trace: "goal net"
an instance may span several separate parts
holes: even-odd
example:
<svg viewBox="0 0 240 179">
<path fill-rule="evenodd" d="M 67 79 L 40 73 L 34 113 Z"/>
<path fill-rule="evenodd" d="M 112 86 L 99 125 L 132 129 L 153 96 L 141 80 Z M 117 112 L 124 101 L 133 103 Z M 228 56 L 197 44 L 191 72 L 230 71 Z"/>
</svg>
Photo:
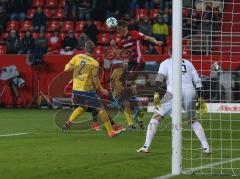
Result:
<svg viewBox="0 0 240 179">
<path fill-rule="evenodd" d="M 208 104 L 208 113 L 198 117 L 204 127 L 206 135 L 212 151 L 211 155 L 203 154 L 199 141 L 190 126 L 185 121 L 183 124 L 182 170 L 182 173 L 189 174 L 214 175 L 240 175 L 240 0 L 183 0 L 183 57 L 191 60 L 201 76 L 203 82 L 204 90 L 203 94 L 205 99 Z"/>
</svg>

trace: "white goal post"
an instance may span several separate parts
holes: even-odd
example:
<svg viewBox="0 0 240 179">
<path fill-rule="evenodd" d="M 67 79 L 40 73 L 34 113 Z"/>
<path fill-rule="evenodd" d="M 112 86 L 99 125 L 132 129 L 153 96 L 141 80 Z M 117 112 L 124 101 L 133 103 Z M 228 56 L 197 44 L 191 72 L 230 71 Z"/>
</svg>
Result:
<svg viewBox="0 0 240 179">
<path fill-rule="evenodd" d="M 173 89 L 172 118 L 172 174 L 175 175 L 179 175 L 181 172 L 182 150 L 182 117 L 181 119 L 182 113 L 182 104 L 182 87 L 181 89 L 182 83 L 182 1 L 180 0 L 173 0 L 173 12 L 172 16 L 173 20 L 172 29 L 173 34 L 172 35 L 172 51 L 173 67 L 172 65 L 173 71 Z"/>
</svg>

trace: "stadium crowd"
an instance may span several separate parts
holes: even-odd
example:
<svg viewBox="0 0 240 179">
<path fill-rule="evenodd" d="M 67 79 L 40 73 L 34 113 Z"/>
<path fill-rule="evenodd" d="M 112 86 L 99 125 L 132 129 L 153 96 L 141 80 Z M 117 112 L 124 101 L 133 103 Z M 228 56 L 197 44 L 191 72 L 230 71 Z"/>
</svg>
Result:
<svg viewBox="0 0 240 179">
<path fill-rule="evenodd" d="M 112 34 L 106 28 L 105 22 L 106 18 L 111 16 L 119 18 L 124 18 L 129 20 L 129 29 L 136 29 L 143 33 L 154 37 L 164 42 L 163 48 L 171 45 L 171 12 L 172 0 L 82 0 L 2 0 L 0 2 L 0 20 L 1 46 L 6 46 L 6 54 L 25 54 L 40 53 L 44 54 L 48 53 L 65 54 L 69 55 L 73 54 L 76 49 L 79 50 L 83 49 L 83 45 L 86 40 L 90 39 L 98 45 L 103 46 L 108 46 Z M 202 33 L 209 32 L 209 29 L 217 29 L 219 26 L 219 21 L 221 17 L 220 9 L 217 7 L 213 7 L 211 3 L 207 5 L 204 12 L 196 9 L 197 0 L 192 1 L 184 1 L 184 7 L 183 14 L 184 18 L 183 25 L 183 36 L 198 33 L 199 26 L 202 26 Z M 150 44 L 146 42 L 145 47 L 146 47 L 145 54 L 163 54 L 164 50 L 160 51 Z M 76 22 L 76 28 L 73 27 Z"/>
</svg>

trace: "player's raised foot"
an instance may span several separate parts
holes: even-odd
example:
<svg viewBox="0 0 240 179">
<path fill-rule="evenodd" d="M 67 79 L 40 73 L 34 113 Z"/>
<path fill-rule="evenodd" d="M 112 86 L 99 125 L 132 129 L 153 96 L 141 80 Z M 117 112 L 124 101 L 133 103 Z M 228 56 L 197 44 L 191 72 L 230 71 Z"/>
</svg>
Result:
<svg viewBox="0 0 240 179">
<path fill-rule="evenodd" d="M 118 135 L 121 131 L 116 131 L 112 130 L 114 131 L 108 132 L 108 136 L 111 138 L 112 138 Z"/>
<path fill-rule="evenodd" d="M 212 153 L 210 149 L 211 148 L 202 148 L 202 153 L 207 154 L 211 154 Z"/>
<path fill-rule="evenodd" d="M 149 151 L 147 147 L 145 146 L 142 147 L 135 152 L 144 153 L 149 153 Z"/>
<path fill-rule="evenodd" d="M 67 123 L 63 125 L 62 129 L 61 129 L 63 133 L 66 133 L 69 127 L 69 125 Z"/>
<path fill-rule="evenodd" d="M 91 128 L 96 131 L 98 132 L 101 131 L 101 127 L 97 122 L 93 122 Z"/>
<path fill-rule="evenodd" d="M 125 131 L 127 129 L 122 126 L 123 125 L 118 124 L 115 124 L 112 126 L 115 131 Z"/>
</svg>

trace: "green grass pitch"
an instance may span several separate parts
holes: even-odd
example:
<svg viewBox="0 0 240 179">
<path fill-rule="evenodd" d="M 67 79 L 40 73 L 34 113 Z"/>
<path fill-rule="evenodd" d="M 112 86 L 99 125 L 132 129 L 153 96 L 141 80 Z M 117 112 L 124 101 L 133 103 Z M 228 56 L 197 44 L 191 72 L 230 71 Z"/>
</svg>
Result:
<svg viewBox="0 0 240 179">
<path fill-rule="evenodd" d="M 99 133 L 90 130 L 86 131 L 73 130 L 66 134 L 61 133 L 54 123 L 55 110 L 38 110 L 6 109 L 0 109 L 0 178 L 60 178 L 107 178 L 111 179 L 116 178 L 153 178 L 171 173 L 171 132 L 169 128 L 162 127 L 155 137 L 149 154 L 136 153 L 137 149 L 142 146 L 145 139 L 145 131 L 128 132 L 124 132 L 115 138 L 111 139 L 107 138 L 105 130 Z M 240 157 L 240 151 L 216 150 L 221 146 L 226 149 L 232 147 L 236 149 L 240 149 L 240 143 L 228 140 L 221 141 L 217 140 L 209 141 L 214 149 L 212 156 L 201 156 L 199 141 L 194 140 L 192 143 L 188 140 L 184 140 L 184 147 L 188 148 L 191 147 L 195 149 L 192 153 L 187 150 L 183 150 L 184 157 L 183 164 L 185 168 L 198 166 L 221 161 L 219 158 L 235 158 Z M 237 120 L 234 122 L 222 122 L 219 125 L 219 114 L 211 115 L 212 121 L 203 120 L 203 124 L 206 129 L 220 129 L 218 128 L 227 129 L 231 128 L 233 132 L 225 132 L 219 133 L 206 130 L 206 134 L 216 138 L 231 138 L 240 139 L 240 133 L 240 115 L 232 115 L 231 119 Z M 227 168 L 240 168 L 240 160 L 235 162 L 217 166 L 215 170 L 206 169 L 206 172 L 221 173 L 220 167 Z M 202 176 L 196 175 L 182 175 L 174 178 L 202 178 Z M 16 133 L 29 133 L 24 135 L 6 137 L 5 134 L 14 134 Z M 183 132 L 184 139 L 188 139 L 192 132 Z M 151 116 L 149 113 L 144 116 L 145 123 L 147 124 Z M 192 156 L 197 160 L 191 161 L 185 160 Z M 229 114 L 220 116 L 227 121 Z M 219 178 L 219 176 L 205 176 L 205 178 Z M 170 120 L 166 120 L 162 126 L 167 126 Z M 235 174 L 240 174 L 239 169 L 234 169 Z M 123 122 L 123 116 L 121 115 L 118 120 Z M 230 178 L 225 175 L 220 178 Z M 196 139 L 195 134 L 192 138 Z M 210 118 L 207 114 L 206 118 Z"/>
</svg>

